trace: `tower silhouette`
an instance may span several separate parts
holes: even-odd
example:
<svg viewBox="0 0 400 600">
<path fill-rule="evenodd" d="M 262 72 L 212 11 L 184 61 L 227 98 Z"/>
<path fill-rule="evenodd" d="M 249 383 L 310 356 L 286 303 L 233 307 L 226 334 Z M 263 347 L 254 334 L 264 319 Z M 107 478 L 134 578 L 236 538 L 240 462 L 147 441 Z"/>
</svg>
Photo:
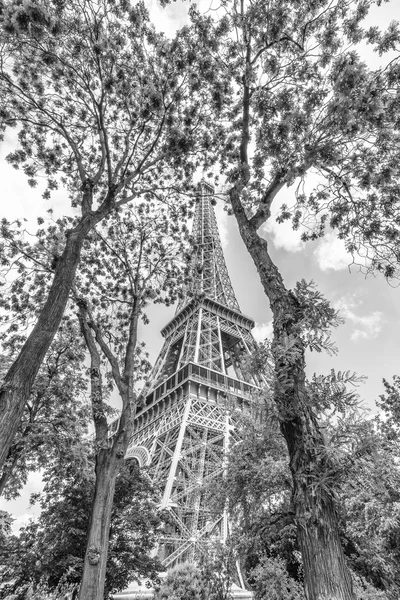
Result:
<svg viewBox="0 0 400 600">
<path fill-rule="evenodd" d="M 137 410 L 133 435 L 126 458 L 138 458 L 140 465 L 150 465 L 150 474 L 162 491 L 161 507 L 170 511 L 170 520 L 159 546 L 159 556 L 166 569 L 180 561 L 196 561 L 210 539 L 225 540 L 228 534 L 227 512 L 217 517 L 213 516 L 208 503 L 207 486 L 223 474 L 226 453 L 232 440 L 235 419 L 251 400 L 260 383 L 243 369 L 243 357 L 251 353 L 255 345 L 251 332 L 255 322 L 241 313 L 227 270 L 213 207 L 213 188 L 202 181 L 199 190 L 192 231 L 193 249 L 191 264 L 191 285 L 179 303 L 174 318 L 161 330 L 165 341 L 150 378 L 150 391 L 143 406 Z"/>
</svg>

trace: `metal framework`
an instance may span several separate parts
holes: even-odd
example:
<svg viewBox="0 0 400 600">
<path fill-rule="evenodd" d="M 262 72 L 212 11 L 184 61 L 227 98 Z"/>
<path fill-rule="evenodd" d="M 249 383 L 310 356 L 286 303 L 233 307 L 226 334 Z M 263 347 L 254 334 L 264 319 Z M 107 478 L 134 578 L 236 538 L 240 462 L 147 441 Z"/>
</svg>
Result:
<svg viewBox="0 0 400 600">
<path fill-rule="evenodd" d="M 203 550 L 206 541 L 214 538 L 225 540 L 229 532 L 226 513 L 214 519 L 207 500 L 207 485 L 223 473 L 225 456 L 234 432 L 235 416 L 249 404 L 260 383 L 244 373 L 241 367 L 243 356 L 251 352 L 255 344 L 251 331 L 255 323 L 241 313 L 229 277 L 224 258 L 212 203 L 213 188 L 203 182 L 200 187 L 193 228 L 194 257 L 192 261 L 193 292 L 182 300 L 173 319 L 162 330 L 165 341 L 151 376 L 151 387 L 144 406 L 137 410 L 134 432 L 126 458 L 136 457 L 141 465 L 150 465 L 151 475 L 163 491 L 162 508 L 170 510 L 171 522 L 160 544 L 159 555 L 166 568 L 187 560 L 196 561 Z"/>
</svg>

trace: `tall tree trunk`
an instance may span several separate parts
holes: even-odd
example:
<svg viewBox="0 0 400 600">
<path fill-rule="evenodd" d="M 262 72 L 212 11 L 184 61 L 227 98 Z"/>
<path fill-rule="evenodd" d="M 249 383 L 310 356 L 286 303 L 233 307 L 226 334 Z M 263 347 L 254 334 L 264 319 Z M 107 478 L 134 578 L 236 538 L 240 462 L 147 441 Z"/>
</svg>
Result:
<svg viewBox="0 0 400 600">
<path fill-rule="evenodd" d="M 91 510 L 85 557 L 78 600 L 103 600 L 104 595 L 106 568 L 107 564 L 110 522 L 113 505 L 116 479 L 124 460 L 129 443 L 133 423 L 131 418 L 132 406 L 125 403 L 125 409 L 121 415 L 118 430 L 111 441 L 104 434 L 104 419 L 101 414 L 97 427 L 96 444 L 98 448 L 95 465 L 95 490 Z M 129 397 L 127 392 L 125 398 Z"/>
<path fill-rule="evenodd" d="M 116 479 L 119 469 L 118 463 L 122 461 L 123 457 L 118 458 L 116 448 L 101 449 L 97 454 L 95 471 L 96 475 L 94 496 L 92 505 L 84 564 L 79 596 L 79 600 L 103 600 L 108 550 L 110 523 Z"/>
<path fill-rule="evenodd" d="M 294 394 L 298 400 L 288 403 L 288 397 L 283 396 L 275 389 L 280 417 L 280 427 L 288 446 L 293 485 L 292 501 L 296 524 L 299 544 L 303 560 L 306 593 L 309 600 L 354 600 L 351 577 L 346 565 L 338 531 L 338 522 L 333 493 L 329 479 L 335 473 L 324 451 L 324 442 L 315 417 L 307 404 L 307 397 L 304 393 L 304 387 L 300 384 L 294 383 Z M 293 394 L 288 393 L 290 400 Z"/>
<path fill-rule="evenodd" d="M 98 212 L 85 215 L 76 227 L 67 233 L 65 248 L 58 261 L 53 280 L 45 303 L 40 313 L 36 324 L 6 376 L 0 392 L 0 470 L 2 469 L 22 417 L 24 407 L 29 398 L 32 386 L 40 367 L 57 331 L 65 310 L 79 261 L 83 243 L 88 233 L 105 214 Z"/>
<path fill-rule="evenodd" d="M 125 456 L 133 427 L 133 406 L 131 385 L 124 382 L 120 376 L 118 364 L 113 354 L 102 338 L 101 331 L 93 321 L 88 322 L 88 309 L 86 301 L 78 298 L 79 318 L 82 333 L 91 356 L 91 396 L 92 412 L 95 428 L 96 461 L 95 466 L 95 491 L 91 511 L 84 564 L 79 594 L 79 600 L 103 600 L 104 594 L 111 513 L 113 505 L 116 479 Z M 122 402 L 122 407 L 117 431 L 111 440 L 108 435 L 108 424 L 104 408 L 101 366 L 101 357 L 92 331 L 94 331 L 98 343 L 110 361 Z M 137 319 L 136 317 L 134 330 L 135 336 L 137 332 Z"/>
<path fill-rule="evenodd" d="M 330 480 L 335 471 L 326 454 L 324 441 L 308 397 L 305 380 L 305 349 L 298 327 L 303 314 L 296 297 L 284 285 L 282 277 L 269 255 L 267 241 L 258 236 L 256 229 L 249 221 L 240 202 L 239 191 L 234 187 L 231 191 L 231 200 L 242 238 L 255 264 L 273 313 L 274 335 L 272 350 L 275 366 L 275 379 L 274 400 L 277 405 L 281 430 L 288 448 L 293 485 L 292 499 L 296 522 L 299 543 L 303 559 L 306 595 L 308 600 L 355 600 L 350 573 L 346 565 L 340 538 L 333 491 Z M 281 350 L 289 339 L 292 352 L 286 354 Z"/>
</svg>

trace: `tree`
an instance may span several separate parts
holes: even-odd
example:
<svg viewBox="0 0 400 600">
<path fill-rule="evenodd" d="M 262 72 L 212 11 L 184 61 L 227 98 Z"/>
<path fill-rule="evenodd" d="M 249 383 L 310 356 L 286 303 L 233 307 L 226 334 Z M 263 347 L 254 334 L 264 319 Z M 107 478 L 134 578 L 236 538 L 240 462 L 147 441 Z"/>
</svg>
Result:
<svg viewBox="0 0 400 600">
<path fill-rule="evenodd" d="M 385 383 L 386 394 L 382 395 L 380 405 L 384 407 L 387 419 L 373 418 L 366 414 L 358 395 L 349 387 L 361 379 L 347 372 L 331 373 L 326 376 L 315 376 L 307 383 L 309 395 L 313 400 L 324 435 L 324 452 L 329 454 L 330 460 L 335 469 L 327 476 L 335 493 L 339 518 L 339 531 L 346 558 L 351 569 L 357 598 L 381 598 L 385 600 L 397 598 L 399 594 L 398 567 L 399 538 L 398 533 L 398 459 L 399 455 L 398 436 L 393 434 L 398 396 L 398 378 L 394 378 L 394 384 Z M 287 460 L 287 454 L 273 401 L 267 395 L 253 401 L 251 411 L 242 416 L 237 426 L 240 440 L 229 457 L 224 480 L 216 483 L 212 492 L 216 513 L 228 502 L 232 530 L 229 544 L 241 559 L 242 573 L 249 588 L 260 598 L 273 592 L 281 599 L 300 593 L 303 580 L 303 567 L 299 549 L 293 511 L 290 504 L 291 480 Z"/>
<path fill-rule="evenodd" d="M 170 304 L 183 284 L 182 258 L 184 247 L 183 243 L 187 225 L 180 226 L 170 214 L 147 202 L 133 212 L 126 209 L 109 218 L 88 245 L 78 273 L 74 290 L 81 330 L 89 352 L 92 414 L 95 428 L 95 489 L 90 518 L 86 551 L 79 597 L 83 600 L 95 600 L 103 595 L 107 559 L 109 530 L 116 478 L 124 460 L 133 431 L 133 424 L 138 398 L 135 388 L 148 372 L 150 366 L 138 338 L 139 319 L 149 322 L 144 310 L 151 301 Z M 104 382 L 104 361 L 107 366 L 109 380 L 115 385 L 122 405 L 117 422 L 113 425 L 111 438 L 107 418 L 107 387 Z M 145 401 L 145 390 L 140 400 Z"/>
<path fill-rule="evenodd" d="M 5 377 L 1 390 L 0 413 L 0 468 L 4 463 L 30 394 L 34 380 L 62 319 L 85 241 L 99 223 L 118 208 L 139 198 L 157 197 L 165 201 L 173 198 L 174 181 L 182 180 L 182 187 L 197 165 L 198 131 L 204 118 L 205 97 L 202 88 L 193 89 L 186 57 L 186 42 L 184 36 L 172 42 L 157 34 L 150 23 L 147 11 L 142 3 L 132 6 L 123 0 L 107 1 L 78 0 L 70 2 L 36 0 L 22 4 L 17 0 L 8 0 L 1 5 L 0 24 L 2 42 L 0 68 L 0 133 L 11 127 L 18 127 L 18 147 L 7 158 L 12 165 L 23 170 L 32 186 L 43 176 L 47 184 L 45 198 L 61 184 L 67 191 L 72 205 L 72 217 L 59 235 L 55 231 L 52 257 L 45 256 L 42 277 L 48 281 L 35 324 Z M 3 220 L 2 231 L 1 261 L 6 271 L 13 264 L 22 269 L 23 258 L 30 261 L 9 223 Z"/>
<path fill-rule="evenodd" d="M 399 479 L 400 475 L 399 464 L 400 449 L 398 440 L 399 416 L 398 406 L 400 377 L 394 376 L 393 383 L 383 380 L 385 390 L 377 403 L 383 412 L 384 418 L 378 416 L 369 422 L 362 437 L 352 448 L 355 459 L 349 464 L 348 473 L 341 490 L 342 507 L 341 511 L 346 537 L 346 552 L 349 556 L 352 568 L 389 598 L 396 598 L 400 595 L 399 554 L 400 550 Z M 366 453 L 362 450 L 366 443 L 371 446 L 371 451 Z"/>
<path fill-rule="evenodd" d="M 69 459 L 64 462 L 61 469 L 52 467 L 45 472 L 45 489 L 34 497 L 34 501 L 39 501 L 42 510 L 39 518 L 26 526 L 7 549 L 14 559 L 4 566 L 6 570 L 2 580 L 9 583 L 0 591 L 0 597 L 7 597 L 11 593 L 21 600 L 27 598 L 28 590 L 33 593 L 46 588 L 49 592 L 64 589 L 75 589 L 81 580 L 91 505 L 94 491 L 94 472 L 93 457 L 87 454 L 90 447 L 86 446 L 85 460 L 73 462 Z M 124 466 L 117 478 L 114 507 L 112 511 L 109 556 L 106 577 L 106 594 L 124 589 L 132 579 L 143 577 L 155 578 L 159 567 L 157 559 L 150 558 L 149 553 L 153 548 L 157 533 L 163 522 L 156 509 L 158 498 L 147 475 L 139 469 L 134 460 Z M 2 554 L 2 563 L 6 562 Z"/>
<path fill-rule="evenodd" d="M 199 565 L 204 583 L 204 586 L 207 591 L 207 600 L 232 600 L 232 585 L 237 576 L 237 570 L 235 562 L 236 557 L 231 546 L 222 544 L 219 540 L 216 542 L 211 542 L 207 545 L 199 558 Z"/>
<path fill-rule="evenodd" d="M 76 446 L 81 444 L 81 439 L 87 432 L 89 416 L 89 406 L 84 397 L 87 387 L 87 381 L 85 374 L 83 341 L 79 340 L 79 328 L 65 317 L 39 372 L 23 415 L 19 429 L 9 450 L 7 458 L 0 480 L 0 494 L 8 499 L 17 497 L 26 481 L 29 473 L 43 468 L 58 457 L 76 451 Z M 14 348 L 17 343 L 13 335 L 3 342 L 5 348 Z"/>
<path fill-rule="evenodd" d="M 230 517 L 230 546 L 239 559 L 242 577 L 248 589 L 254 589 L 252 572 L 263 558 L 284 560 L 289 576 L 301 582 L 301 567 L 297 558 L 298 550 L 293 514 L 290 504 L 291 484 L 287 460 L 287 452 L 277 424 L 276 410 L 267 395 L 261 395 L 253 398 L 251 411 L 242 415 L 236 426 L 236 433 L 239 440 L 231 449 L 224 478 L 214 483 L 211 489 L 211 504 L 216 514 L 220 513 L 221 507 L 226 506 Z"/>
<path fill-rule="evenodd" d="M 398 62 L 393 68 L 389 90 L 385 72 L 371 72 L 359 59 L 353 47 L 361 40 L 381 39 L 376 29 L 366 33 L 360 25 L 372 2 L 331 2 L 320 0 L 306 5 L 295 0 L 246 2 L 224 2 L 223 17 L 203 16 L 193 9 L 194 35 L 200 65 L 207 63 L 213 66 L 213 107 L 217 124 L 212 143 L 218 148 L 220 168 L 226 177 L 225 192 L 243 240 L 254 262 L 273 314 L 273 334 L 272 353 L 275 371 L 274 395 L 281 431 L 286 441 L 293 484 L 292 501 L 304 568 L 306 595 L 311 600 L 354 600 L 351 579 L 340 542 L 337 511 L 331 475 L 336 469 L 327 452 L 305 377 L 306 350 L 332 349 L 329 340 L 329 328 L 338 324 L 338 316 L 318 292 L 302 281 L 292 290 L 287 288 L 277 265 L 272 260 L 267 239 L 261 228 L 271 217 L 271 204 L 283 188 L 297 183 L 297 205 L 293 210 L 283 205 L 280 220 L 292 217 L 295 228 L 308 216 L 317 215 L 310 234 L 304 233 L 304 240 L 322 235 L 327 224 L 336 229 L 350 252 L 365 248 L 373 255 L 372 265 L 391 277 L 398 256 L 399 224 L 399 177 L 397 92 L 392 89 L 398 79 Z M 392 35 L 385 36 L 386 48 L 394 48 L 399 35 L 397 25 L 392 25 Z M 310 172 L 319 178 L 309 194 L 303 183 Z M 383 215 L 382 227 L 376 220 Z"/>
</svg>

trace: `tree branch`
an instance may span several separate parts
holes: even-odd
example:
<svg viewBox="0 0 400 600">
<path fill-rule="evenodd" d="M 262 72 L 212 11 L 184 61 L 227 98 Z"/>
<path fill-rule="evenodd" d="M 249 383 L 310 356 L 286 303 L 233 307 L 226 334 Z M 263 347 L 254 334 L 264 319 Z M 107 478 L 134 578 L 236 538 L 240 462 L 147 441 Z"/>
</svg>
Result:
<svg viewBox="0 0 400 600">
<path fill-rule="evenodd" d="M 75 299 L 78 306 L 78 317 L 82 333 L 91 357 L 91 391 L 92 411 L 96 433 L 96 440 L 102 444 L 106 443 L 108 438 L 108 427 L 107 420 L 104 409 L 102 390 L 102 379 L 100 367 L 101 363 L 100 355 L 97 349 L 95 341 L 91 332 L 87 318 L 88 314 L 88 310 L 86 301 L 82 299 Z"/>
<path fill-rule="evenodd" d="M 282 172 L 278 172 L 272 180 L 262 197 L 256 212 L 249 220 L 249 224 L 252 228 L 257 229 L 272 215 L 270 209 L 273 200 L 277 194 L 285 185 L 284 175 Z"/>
</svg>

